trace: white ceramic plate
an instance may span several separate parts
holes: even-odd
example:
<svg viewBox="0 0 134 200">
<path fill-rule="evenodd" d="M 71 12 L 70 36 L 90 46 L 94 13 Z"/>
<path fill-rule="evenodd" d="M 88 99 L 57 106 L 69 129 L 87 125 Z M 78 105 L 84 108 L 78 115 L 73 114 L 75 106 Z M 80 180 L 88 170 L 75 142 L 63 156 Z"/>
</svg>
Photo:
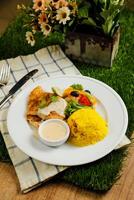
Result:
<svg viewBox="0 0 134 200">
<path fill-rule="evenodd" d="M 9 109 L 7 120 L 8 129 L 11 137 L 17 146 L 24 152 L 28 155 L 36 159 L 50 164 L 70 166 L 83 164 L 91 162 L 101 158 L 111 152 L 121 140 L 125 134 L 127 128 L 128 122 L 128 116 L 126 107 L 119 95 L 111 88 L 107 85 L 102 82 L 95 79 L 82 76 L 60 76 L 58 77 L 47 78 L 41 81 L 37 81 L 21 92 L 14 100 L 12 104 Z M 59 87 L 63 89 L 75 83 L 79 83 L 83 85 L 85 89 L 89 89 L 93 95 L 94 95 L 100 100 L 96 108 L 99 113 L 108 121 L 109 132 L 105 139 L 101 141 L 94 145 L 90 145 L 85 147 L 77 147 L 65 144 L 57 148 L 48 147 L 43 144 L 33 135 L 33 131 L 27 122 L 25 118 L 26 106 L 27 102 L 27 98 L 30 92 L 34 88 L 39 85 L 44 89 L 51 92 L 51 87 L 55 86 Z"/>
</svg>

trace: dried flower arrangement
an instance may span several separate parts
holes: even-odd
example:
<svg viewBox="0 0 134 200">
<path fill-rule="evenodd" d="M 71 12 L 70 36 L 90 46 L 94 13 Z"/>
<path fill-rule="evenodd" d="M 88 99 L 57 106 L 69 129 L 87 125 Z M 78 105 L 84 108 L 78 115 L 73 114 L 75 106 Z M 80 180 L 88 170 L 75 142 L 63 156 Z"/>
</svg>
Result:
<svg viewBox="0 0 134 200">
<path fill-rule="evenodd" d="M 26 25 L 31 28 L 26 34 L 26 39 L 30 45 L 34 47 L 35 41 L 34 35 L 38 32 L 42 32 L 45 37 L 50 36 L 54 32 L 60 32 L 65 33 L 70 30 L 77 30 L 80 25 L 88 26 L 88 29 L 97 33 L 105 35 L 112 37 L 116 29 L 119 25 L 119 16 L 121 8 L 125 0 L 33 0 L 32 6 L 25 7 L 24 5 L 18 5 L 18 9 L 23 10 L 28 16 Z"/>
</svg>

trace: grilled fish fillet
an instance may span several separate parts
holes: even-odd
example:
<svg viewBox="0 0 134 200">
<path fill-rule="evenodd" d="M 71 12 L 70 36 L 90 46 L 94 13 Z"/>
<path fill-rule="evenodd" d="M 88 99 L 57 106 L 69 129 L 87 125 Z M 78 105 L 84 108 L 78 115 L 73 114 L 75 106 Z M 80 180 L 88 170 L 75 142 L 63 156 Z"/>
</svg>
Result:
<svg viewBox="0 0 134 200">
<path fill-rule="evenodd" d="M 39 86 L 38 86 L 32 90 L 28 98 L 28 101 L 26 113 L 26 118 L 29 123 L 33 126 L 37 128 L 38 128 L 42 120 L 45 120 L 54 118 L 63 119 L 65 118 L 64 113 L 64 111 L 67 105 L 67 103 L 63 98 L 59 97 L 58 96 L 58 101 L 54 102 L 51 102 L 51 98 L 53 95 L 53 93 L 46 92 Z M 44 98 L 47 105 L 47 106 L 43 108 L 39 108 L 39 106 Z"/>
</svg>

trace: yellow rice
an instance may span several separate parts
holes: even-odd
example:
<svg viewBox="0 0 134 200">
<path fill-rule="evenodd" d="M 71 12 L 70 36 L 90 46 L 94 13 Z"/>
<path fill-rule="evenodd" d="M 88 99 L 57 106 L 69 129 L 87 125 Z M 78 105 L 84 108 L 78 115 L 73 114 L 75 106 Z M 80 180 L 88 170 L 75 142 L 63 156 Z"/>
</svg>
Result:
<svg viewBox="0 0 134 200">
<path fill-rule="evenodd" d="M 71 134 L 70 132 L 69 143 L 70 143 L 77 146 L 84 146 L 97 143 L 99 141 L 103 140 L 106 135 L 107 135 L 108 131 L 107 123 L 105 121 L 94 109 L 90 108 L 82 108 L 84 109 L 80 109 L 75 112 L 69 117 L 67 121 L 70 128 Z"/>
</svg>

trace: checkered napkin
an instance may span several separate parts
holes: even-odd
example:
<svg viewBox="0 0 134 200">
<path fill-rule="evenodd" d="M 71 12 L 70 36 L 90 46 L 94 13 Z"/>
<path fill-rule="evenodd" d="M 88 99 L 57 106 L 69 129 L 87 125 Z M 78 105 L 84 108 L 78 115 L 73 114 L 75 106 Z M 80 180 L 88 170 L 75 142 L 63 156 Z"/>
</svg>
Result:
<svg viewBox="0 0 134 200">
<path fill-rule="evenodd" d="M 36 75 L 23 86 L 22 89 L 26 87 L 29 83 L 39 79 L 40 80 L 46 77 L 51 77 L 56 75 L 60 75 L 71 74 L 71 75 L 78 74 L 80 75 L 80 73 L 70 60 L 64 54 L 59 46 L 55 45 L 56 46 L 50 46 L 46 48 L 41 49 L 35 53 L 30 55 L 24 56 L 19 56 L 15 58 L 8 59 L 0 61 L 0 68 L 4 65 L 10 65 L 11 69 L 11 73 L 10 80 L 7 86 L 0 89 L 0 101 L 7 94 L 10 89 L 23 75 L 27 73 L 33 69 L 37 68 L 40 71 Z M 36 160 L 30 157 L 21 151 L 13 142 L 8 132 L 6 123 L 7 115 L 8 108 L 12 100 L 6 103 L 2 110 L 0 110 L 0 124 L 1 132 L 3 137 L 9 154 L 13 164 L 20 183 L 21 191 L 25 193 L 33 189 L 54 176 L 67 168 L 68 167 L 50 165 Z M 117 148 L 126 144 L 130 143 L 129 139 L 125 136 L 124 138 Z M 19 129 L 18 132 L 19 135 Z"/>
</svg>

